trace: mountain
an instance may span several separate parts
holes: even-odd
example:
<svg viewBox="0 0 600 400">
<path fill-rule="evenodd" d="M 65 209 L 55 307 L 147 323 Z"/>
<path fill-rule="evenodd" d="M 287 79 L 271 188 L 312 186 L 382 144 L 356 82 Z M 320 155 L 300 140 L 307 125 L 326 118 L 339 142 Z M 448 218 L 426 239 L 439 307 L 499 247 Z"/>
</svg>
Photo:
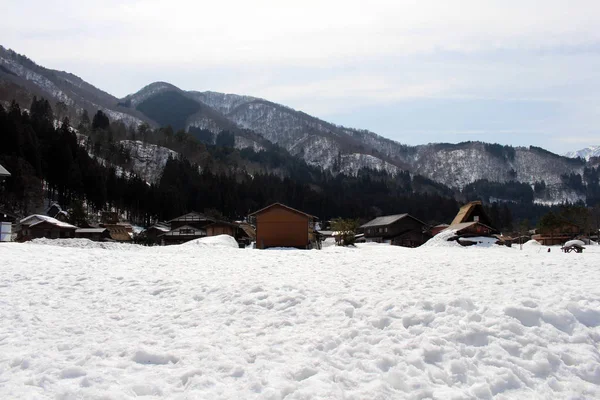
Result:
<svg viewBox="0 0 600 400">
<path fill-rule="evenodd" d="M 576 158 L 578 157 L 586 160 L 587 161 L 594 157 L 600 157 L 600 146 L 590 146 L 579 150 L 566 153 L 565 156 L 571 158 Z"/>
<path fill-rule="evenodd" d="M 174 131 L 183 130 L 207 144 L 216 144 L 222 131 L 233 136 L 233 146 L 238 149 L 250 148 L 256 151 L 281 148 L 290 155 L 302 159 L 309 165 L 336 173 L 356 175 L 362 167 L 394 175 L 406 170 L 414 176 L 420 176 L 459 191 L 476 182 L 484 181 L 508 184 L 514 181 L 537 187 L 534 200 L 541 203 L 586 200 L 585 181 L 581 186 L 569 176 L 583 176 L 588 163 L 583 159 L 560 156 L 537 147 L 515 147 L 475 142 L 452 144 L 442 143 L 408 146 L 386 138 L 369 131 L 349 128 L 333 124 L 289 107 L 256 97 L 207 91 L 187 91 L 165 82 L 155 82 L 120 100 L 98 89 L 72 74 L 39 66 L 26 57 L 0 46 L 0 101 L 7 103 L 14 99 L 23 104 L 29 104 L 33 96 L 42 96 L 66 105 L 68 116 L 76 123 L 84 108 L 91 115 L 100 108 L 113 120 L 121 120 L 127 125 L 137 126 L 143 123 L 155 128 L 170 125 Z M 152 147 L 137 150 L 138 144 L 124 143 L 128 147 L 143 155 L 140 160 L 162 160 L 159 165 L 163 164 L 166 150 Z M 158 172 L 153 168 L 146 176 L 156 177 Z M 143 169 L 143 161 L 138 161 L 136 169 Z M 153 150 L 159 153 L 153 155 L 148 153 Z"/>
<path fill-rule="evenodd" d="M 105 112 L 111 120 L 120 120 L 129 125 L 137 125 L 143 122 L 157 125 L 140 112 L 119 106 L 119 99 L 97 88 L 71 73 L 49 69 L 40 66 L 24 56 L 0 46 L 0 102 L 6 104 L 14 100 L 25 107 L 32 103 L 33 96 L 43 97 L 51 101 L 53 108 L 58 101 L 66 105 L 66 114 L 72 121 L 77 121 L 85 108 L 91 116 L 98 110 Z"/>
</svg>

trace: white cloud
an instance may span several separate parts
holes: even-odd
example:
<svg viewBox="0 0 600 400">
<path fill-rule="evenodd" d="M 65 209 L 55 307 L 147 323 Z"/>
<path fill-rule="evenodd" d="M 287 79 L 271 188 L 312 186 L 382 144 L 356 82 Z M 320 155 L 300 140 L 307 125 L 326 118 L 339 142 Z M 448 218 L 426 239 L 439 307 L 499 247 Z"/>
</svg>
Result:
<svg viewBox="0 0 600 400">
<path fill-rule="evenodd" d="M 187 89 L 229 91 L 265 97 L 324 117 L 338 113 L 360 112 L 363 107 L 421 98 L 523 100 L 562 102 L 561 115 L 535 116 L 535 130 L 589 133 L 600 124 L 600 116 L 596 104 L 600 104 L 600 5 L 597 0 L 486 0 L 380 0 L 316 1 L 289 2 L 268 0 L 215 2 L 172 0 L 82 2 L 78 0 L 46 1 L 27 0 L 19 2 L 0 0 L 3 17 L 0 32 L 2 44 L 28 56 L 43 65 L 72 72 L 117 95 L 123 96 L 155 80 L 167 80 Z M 523 119 L 512 121 L 516 132 L 533 122 Z"/>
</svg>

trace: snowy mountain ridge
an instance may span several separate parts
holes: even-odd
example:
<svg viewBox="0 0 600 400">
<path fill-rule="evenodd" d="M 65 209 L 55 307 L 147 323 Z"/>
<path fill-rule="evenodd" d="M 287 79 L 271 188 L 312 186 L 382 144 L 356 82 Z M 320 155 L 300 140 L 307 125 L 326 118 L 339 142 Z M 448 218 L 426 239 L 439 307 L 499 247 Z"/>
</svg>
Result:
<svg viewBox="0 0 600 400">
<path fill-rule="evenodd" d="M 600 146 L 591 146 L 575 151 L 567 152 L 564 156 L 571 158 L 578 158 L 576 157 L 582 158 L 588 161 L 593 157 L 600 157 Z"/>
<path fill-rule="evenodd" d="M 0 46 L 0 101 L 6 104 L 15 98 L 20 104 L 30 104 L 33 96 L 44 97 L 67 105 L 71 121 L 76 123 L 85 108 L 91 116 L 100 108 L 113 120 L 122 120 L 125 124 L 136 126 L 143 122 L 155 127 L 170 125 L 176 130 L 208 130 L 214 135 L 213 145 L 219 132 L 226 131 L 235 134 L 235 148 L 251 148 L 258 151 L 276 144 L 309 164 L 337 173 L 356 175 L 360 169 L 365 168 L 396 174 L 401 171 L 423 176 L 458 191 L 476 180 L 495 182 L 517 181 L 533 185 L 537 182 L 544 182 L 548 191 L 537 200 L 547 202 L 559 202 L 564 199 L 581 198 L 564 184 L 563 177 L 572 174 L 582 174 L 588 160 L 600 151 L 600 147 L 591 147 L 569 155 L 577 158 L 564 157 L 535 147 L 513 147 L 474 142 L 451 144 L 438 143 L 415 146 L 408 146 L 366 130 L 353 129 L 333 124 L 289 107 L 256 97 L 207 91 L 186 91 L 166 82 L 156 82 L 146 86 L 137 92 L 120 99 L 98 89 L 73 74 L 44 68 L 25 57 Z M 163 159 L 162 149 L 145 150 L 140 163 Z M 154 150 L 157 155 L 147 155 Z"/>
</svg>

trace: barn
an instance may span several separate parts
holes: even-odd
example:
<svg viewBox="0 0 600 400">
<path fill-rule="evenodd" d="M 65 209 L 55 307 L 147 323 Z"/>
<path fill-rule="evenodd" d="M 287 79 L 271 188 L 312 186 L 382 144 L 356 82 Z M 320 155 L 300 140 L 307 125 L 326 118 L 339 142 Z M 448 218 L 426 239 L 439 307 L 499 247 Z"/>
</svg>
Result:
<svg viewBox="0 0 600 400">
<path fill-rule="evenodd" d="M 272 247 L 293 247 L 303 249 L 307 249 L 317 247 L 317 241 L 314 229 L 314 223 L 317 218 L 311 215 L 279 203 L 275 203 L 269 206 L 250 214 L 249 217 L 254 218 L 256 227 L 256 247 L 260 249 L 264 249 Z"/>
</svg>

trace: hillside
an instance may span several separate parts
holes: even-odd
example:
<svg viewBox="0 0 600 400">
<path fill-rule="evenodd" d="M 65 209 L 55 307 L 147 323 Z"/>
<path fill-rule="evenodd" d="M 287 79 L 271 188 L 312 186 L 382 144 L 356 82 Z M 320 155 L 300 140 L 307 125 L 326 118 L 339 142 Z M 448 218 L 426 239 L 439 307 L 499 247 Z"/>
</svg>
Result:
<svg viewBox="0 0 600 400">
<path fill-rule="evenodd" d="M 206 91 L 187 91 L 165 82 L 155 82 L 122 99 L 118 99 L 98 89 L 72 74 L 39 66 L 24 56 L 0 47 L 0 101 L 6 105 L 15 98 L 20 104 L 30 104 L 33 96 L 50 98 L 58 111 L 77 123 L 84 109 L 92 116 L 100 108 L 113 121 L 121 121 L 130 126 L 136 127 L 143 123 L 153 128 L 170 125 L 174 131 L 187 131 L 206 145 L 215 145 L 219 134 L 224 131 L 233 135 L 233 146 L 239 150 L 249 148 L 256 151 L 280 147 L 291 156 L 302 159 L 309 165 L 334 173 L 356 175 L 364 168 L 395 175 L 402 171 L 421 176 L 458 191 L 470 184 L 481 180 L 503 183 L 514 181 L 545 188 L 535 192 L 535 201 L 546 204 L 585 200 L 588 192 L 585 179 L 582 186 L 568 182 L 568 176 L 577 175 L 583 178 L 587 163 L 583 160 L 560 156 L 536 147 L 513 147 L 474 142 L 454 144 L 426 144 L 418 146 L 407 146 L 365 130 L 360 130 L 338 126 L 285 106 L 255 97 Z M 582 157 L 592 156 L 594 152 L 587 152 Z"/>
</svg>

